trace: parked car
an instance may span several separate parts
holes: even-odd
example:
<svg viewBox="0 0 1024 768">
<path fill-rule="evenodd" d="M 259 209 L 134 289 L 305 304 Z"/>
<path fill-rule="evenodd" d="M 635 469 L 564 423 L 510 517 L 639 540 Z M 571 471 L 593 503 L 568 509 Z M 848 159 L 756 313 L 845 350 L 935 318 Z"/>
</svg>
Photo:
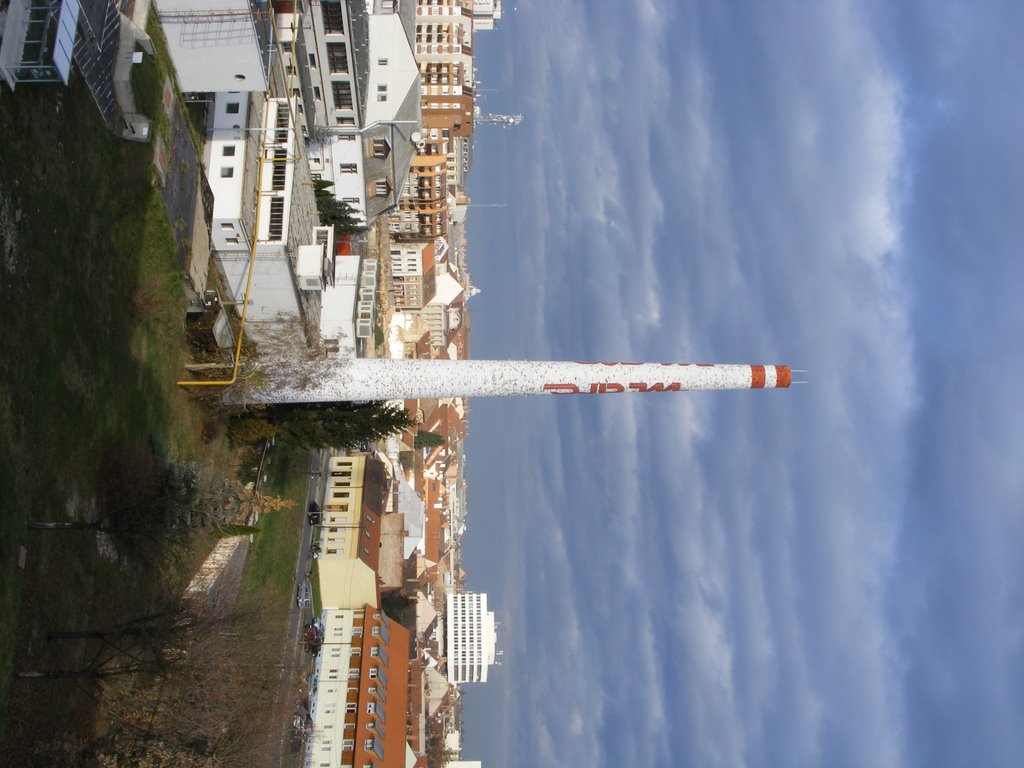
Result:
<svg viewBox="0 0 1024 768">
<path fill-rule="evenodd" d="M 308 581 L 303 581 L 298 584 L 296 592 L 296 604 L 301 608 L 309 606 L 311 602 L 312 592 L 310 584 Z"/>
<path fill-rule="evenodd" d="M 316 502 L 310 502 L 308 508 L 308 520 L 310 525 L 319 525 L 322 518 L 321 510 L 319 506 Z"/>
</svg>

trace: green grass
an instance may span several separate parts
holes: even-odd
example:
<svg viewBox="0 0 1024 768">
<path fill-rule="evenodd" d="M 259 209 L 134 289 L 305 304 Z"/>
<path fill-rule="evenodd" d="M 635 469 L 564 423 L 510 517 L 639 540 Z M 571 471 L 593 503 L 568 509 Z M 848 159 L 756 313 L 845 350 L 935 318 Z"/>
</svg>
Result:
<svg viewBox="0 0 1024 768">
<path fill-rule="evenodd" d="M 173 73 L 169 51 L 163 31 L 155 14 L 150 14 L 147 24 L 147 32 L 154 44 L 156 56 L 144 55 L 142 64 L 133 66 L 131 76 L 137 109 L 152 119 L 156 130 L 166 141 L 170 135 L 170 122 L 162 106 L 162 94 L 165 81 L 170 77 L 176 96 L 186 107 L 186 113 L 190 119 L 201 115 L 200 109 L 189 109 L 191 105 L 185 104 Z M 202 155 L 202 139 L 190 120 L 190 134 L 197 152 Z"/>
<path fill-rule="evenodd" d="M 206 414 L 175 383 L 185 359 L 181 335 L 184 302 L 171 229 L 152 178 L 152 146 L 119 141 L 107 131 L 80 79 L 68 87 L 24 87 L 0 101 L 0 347 L 5 353 L 0 372 L 0 538 L 0 724 L 5 723 L 13 669 L 35 664 L 53 651 L 42 638 L 47 628 L 87 626 L 121 613 L 142 611 L 187 579 L 186 564 L 173 571 L 144 572 L 102 557 L 94 535 L 41 533 L 25 530 L 28 520 L 64 520 L 87 516 L 105 451 L 152 444 L 172 457 L 191 457 L 228 464 L 223 444 L 203 445 L 200 439 Z M 46 728 L 88 730 L 89 696 L 73 686 L 41 686 L 20 692 L 15 728 L 20 738 L 38 725 L 27 716 L 36 709 L 47 711 Z M 29 551 L 26 571 L 15 569 L 19 544 Z"/>
<path fill-rule="evenodd" d="M 269 480 L 261 487 L 264 494 L 294 501 L 294 508 L 274 511 L 261 517 L 259 524 L 261 532 L 255 536 L 246 564 L 243 580 L 243 593 L 249 596 L 258 596 L 265 609 L 268 622 L 276 622 L 282 634 L 285 629 L 282 617 L 286 617 L 294 594 L 294 576 L 305 512 L 305 502 L 308 479 L 309 451 L 279 443 L 271 451 L 265 473 Z"/>
</svg>

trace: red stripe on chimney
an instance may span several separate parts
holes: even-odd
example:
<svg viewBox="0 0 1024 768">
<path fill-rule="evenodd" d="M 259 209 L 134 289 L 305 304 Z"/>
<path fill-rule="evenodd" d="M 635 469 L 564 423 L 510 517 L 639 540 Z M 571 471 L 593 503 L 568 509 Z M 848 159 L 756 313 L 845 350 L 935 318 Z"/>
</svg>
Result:
<svg viewBox="0 0 1024 768">
<path fill-rule="evenodd" d="M 766 381 L 766 376 L 765 367 L 762 365 L 751 365 L 751 388 L 764 388 Z"/>
</svg>

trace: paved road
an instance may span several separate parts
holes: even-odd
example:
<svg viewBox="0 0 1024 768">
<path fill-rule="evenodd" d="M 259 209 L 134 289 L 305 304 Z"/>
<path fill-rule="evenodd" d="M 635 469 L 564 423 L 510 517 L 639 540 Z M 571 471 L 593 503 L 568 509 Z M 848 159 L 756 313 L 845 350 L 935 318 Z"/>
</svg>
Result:
<svg viewBox="0 0 1024 768">
<path fill-rule="evenodd" d="M 288 628 L 282 652 L 281 673 L 275 705 L 276 716 L 273 721 L 282 723 L 280 738 L 274 740 L 273 751 L 269 765 L 282 765 L 285 754 L 290 748 L 292 730 L 291 725 L 299 695 L 301 681 L 312 668 L 314 659 L 304 652 L 302 632 L 305 625 L 312 617 L 312 606 L 299 607 L 293 599 L 288 622 Z M 329 451 L 312 451 L 310 462 L 310 480 L 306 497 L 306 509 L 311 501 L 322 502 L 326 480 Z M 305 513 L 302 517 L 303 530 L 297 555 L 294 576 L 293 593 L 297 588 L 299 583 L 305 580 L 312 567 L 309 551 L 312 530 Z"/>
</svg>

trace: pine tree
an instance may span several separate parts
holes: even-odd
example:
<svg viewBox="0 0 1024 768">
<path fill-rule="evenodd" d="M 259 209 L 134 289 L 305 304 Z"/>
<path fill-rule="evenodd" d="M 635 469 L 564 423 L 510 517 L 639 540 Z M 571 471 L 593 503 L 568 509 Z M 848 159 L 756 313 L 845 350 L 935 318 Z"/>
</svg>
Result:
<svg viewBox="0 0 1024 768">
<path fill-rule="evenodd" d="M 275 404 L 249 410 L 235 417 L 230 428 L 234 436 L 236 426 L 242 431 L 249 431 L 249 421 L 258 421 L 270 425 L 285 442 L 299 447 L 310 448 L 330 447 L 344 449 L 379 440 L 413 426 L 414 422 L 402 407 L 379 402 L 358 403 L 345 403 L 328 404 L 318 403 Z"/>
</svg>

